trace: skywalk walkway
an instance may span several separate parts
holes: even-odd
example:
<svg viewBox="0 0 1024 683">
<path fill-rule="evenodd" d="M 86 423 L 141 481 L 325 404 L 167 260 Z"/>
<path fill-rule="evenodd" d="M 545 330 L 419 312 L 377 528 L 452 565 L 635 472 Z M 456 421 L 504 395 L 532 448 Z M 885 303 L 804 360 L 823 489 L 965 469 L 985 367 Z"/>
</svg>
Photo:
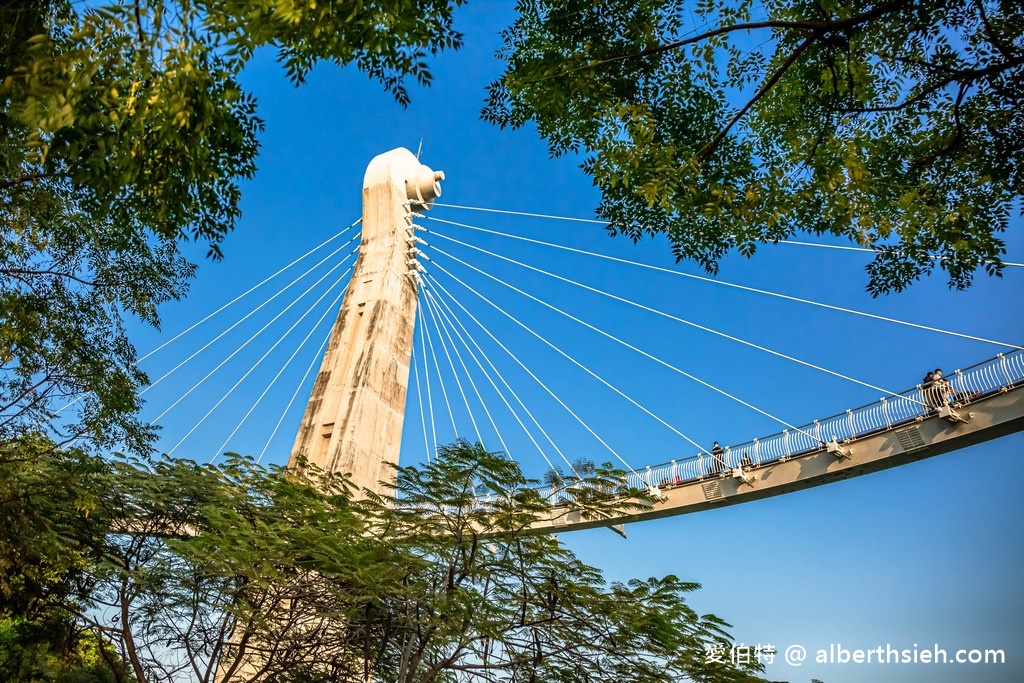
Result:
<svg viewBox="0 0 1024 683">
<path fill-rule="evenodd" d="M 800 427 L 725 448 L 720 462 L 705 453 L 643 468 L 627 475 L 627 485 L 648 490 L 658 499 L 649 510 L 610 520 L 583 519 L 578 511 L 556 507 L 551 518 L 535 526 L 540 530 L 559 531 L 607 526 L 684 514 L 778 495 L 906 464 L 1024 430 L 1024 351 L 1014 351 L 955 372 L 948 378 L 949 392 L 925 385 Z M 557 502 L 569 500 L 572 491 L 545 486 L 540 493 Z"/>
</svg>

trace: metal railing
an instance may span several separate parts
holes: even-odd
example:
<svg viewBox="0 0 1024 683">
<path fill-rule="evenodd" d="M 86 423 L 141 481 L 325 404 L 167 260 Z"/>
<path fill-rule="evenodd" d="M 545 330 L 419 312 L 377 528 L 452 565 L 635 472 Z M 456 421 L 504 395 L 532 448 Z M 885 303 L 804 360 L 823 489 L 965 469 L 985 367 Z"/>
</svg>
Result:
<svg viewBox="0 0 1024 683">
<path fill-rule="evenodd" d="M 933 413 L 940 402 L 950 402 L 962 406 L 1024 382 L 1024 350 L 1015 350 L 953 373 L 945 378 L 950 388 L 948 392 L 920 385 L 896 395 L 799 427 L 724 448 L 723 466 L 705 452 L 630 472 L 625 480 L 628 486 L 644 489 L 677 485 L 719 475 L 728 469 L 739 467 L 755 467 L 821 450 L 831 440 L 842 441 L 861 437 L 911 422 Z M 563 487 L 539 487 L 540 494 L 555 502 L 565 500 L 572 494 Z"/>
</svg>

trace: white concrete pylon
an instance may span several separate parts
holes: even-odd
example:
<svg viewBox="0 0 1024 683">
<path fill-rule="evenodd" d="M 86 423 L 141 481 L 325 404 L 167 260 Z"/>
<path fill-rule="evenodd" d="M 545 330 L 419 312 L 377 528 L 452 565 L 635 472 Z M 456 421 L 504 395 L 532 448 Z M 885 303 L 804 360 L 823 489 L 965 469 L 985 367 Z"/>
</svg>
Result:
<svg viewBox="0 0 1024 683">
<path fill-rule="evenodd" d="M 351 282 L 334 326 L 291 454 L 290 467 L 301 457 L 327 471 L 349 473 L 358 487 L 381 492 L 380 480 L 392 478 L 389 464 L 398 463 L 416 315 L 418 278 L 407 277 L 411 228 L 414 212 L 428 210 L 441 191 L 440 182 L 445 176 L 423 165 L 409 150 L 399 148 L 373 158 L 364 176 L 362 239 Z"/>
</svg>

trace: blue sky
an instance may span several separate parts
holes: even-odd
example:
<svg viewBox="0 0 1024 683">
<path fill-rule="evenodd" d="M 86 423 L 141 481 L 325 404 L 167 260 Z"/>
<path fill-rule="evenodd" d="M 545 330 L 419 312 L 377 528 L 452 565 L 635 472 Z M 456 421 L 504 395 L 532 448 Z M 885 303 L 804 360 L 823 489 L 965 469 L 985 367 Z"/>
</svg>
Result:
<svg viewBox="0 0 1024 683">
<path fill-rule="evenodd" d="M 763 501 L 627 527 L 627 541 L 604 529 L 566 534 L 562 539 L 614 581 L 670 573 L 704 584 L 691 603 L 732 623 L 737 643 L 819 648 L 835 642 L 847 648 L 1002 648 L 1007 653 L 1005 666 L 939 665 L 772 665 L 769 679 L 799 681 L 1010 681 L 1024 678 L 1024 591 L 1020 579 L 1024 538 L 1015 462 L 1024 452 L 1024 437 L 1016 435 L 897 469 Z M 588 218 L 599 198 L 574 158 L 551 159 L 532 130 L 500 131 L 478 120 L 485 85 L 499 73 L 497 32 L 512 19 L 507 3 L 478 2 L 458 12 L 466 47 L 433 61 L 436 83 L 429 89 L 415 88 L 407 111 L 355 70 L 320 67 L 303 87 L 294 89 L 268 53 L 245 73 L 267 125 L 256 179 L 244 185 L 243 218 L 224 246 L 224 263 L 203 263 L 189 300 L 165 307 L 163 331 L 138 330 L 137 347 L 144 354 L 359 218 L 362 172 L 372 157 L 395 147 L 423 148 L 423 162 L 446 173 L 442 203 Z M 918 382 L 927 369 L 965 367 L 999 352 L 994 346 L 818 309 L 503 239 L 432 221 L 421 221 L 431 229 L 897 392 Z M 439 247 L 796 425 L 877 400 L 878 393 L 663 320 L 473 252 L 427 232 L 428 252 Z M 902 294 L 873 300 L 865 292 L 864 254 L 784 245 L 764 249 L 752 260 L 732 256 L 723 262 L 720 279 L 951 330 L 1017 343 L 1024 339 L 1020 300 L 1024 269 L 1011 267 L 999 281 L 982 277 L 968 293 L 950 292 L 938 276 Z M 685 380 L 436 253 L 427 270 L 455 294 L 439 265 L 458 275 L 701 445 L 736 443 L 781 430 L 780 424 Z M 458 297 L 635 468 L 693 454 L 696 449 L 563 360 L 465 290 Z M 438 206 L 429 215 L 693 273 L 693 265 L 674 265 L 664 242 L 611 239 L 598 226 L 465 211 Z M 209 461 L 334 297 L 331 293 L 174 453 Z M 161 420 L 164 450 L 170 450 L 306 309 L 311 298 L 302 300 Z M 326 266 L 260 311 L 147 394 L 147 415 L 154 418 L 310 285 Z M 613 459 L 607 451 L 492 346 L 489 353 L 569 458 Z M 332 320 L 333 310 L 226 447 L 258 456 Z M 145 361 L 152 379 L 159 377 L 274 292 L 273 282 Z M 507 413 L 493 411 L 511 452 L 531 475 L 540 477 L 546 465 Z M 286 461 L 311 380 L 307 379 L 264 459 L 278 464 Z M 421 460 L 425 452 L 414 384 L 410 392 L 403 462 Z M 1007 235 L 1009 261 L 1024 261 L 1019 217 Z M 434 405 L 442 443 L 451 438 L 449 418 Z M 473 438 L 464 410 L 455 409 L 460 435 Z M 485 445 L 499 449 L 492 431 L 483 430 Z"/>
</svg>

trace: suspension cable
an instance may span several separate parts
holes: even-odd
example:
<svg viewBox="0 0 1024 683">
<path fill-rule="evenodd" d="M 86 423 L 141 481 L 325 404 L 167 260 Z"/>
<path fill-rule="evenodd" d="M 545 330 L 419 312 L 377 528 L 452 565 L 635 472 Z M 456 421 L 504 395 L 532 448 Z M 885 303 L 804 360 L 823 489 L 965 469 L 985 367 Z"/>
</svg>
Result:
<svg viewBox="0 0 1024 683">
<path fill-rule="evenodd" d="M 288 264 L 233 299 L 144 355 L 137 360 L 138 364 L 144 361 L 170 344 L 210 319 L 298 263 L 361 223 L 362 219 L 360 218 Z M 54 412 L 55 415 L 75 404 L 82 400 L 80 395 Z M 166 375 L 142 389 L 138 394 L 141 395 L 150 388 L 166 378 Z M 346 242 L 341 248 L 355 240 L 358 235 Z M 195 354 L 182 363 L 183 364 L 193 358 Z M 291 286 L 294 282 L 287 285 L 284 290 Z M 204 346 L 197 354 L 208 347 Z M 173 371 L 178 369 L 179 365 Z"/>
<path fill-rule="evenodd" d="M 594 252 L 471 225 L 450 221 L 429 216 L 424 216 L 429 220 L 467 229 L 589 256 L 708 283 L 732 288 L 864 317 L 923 330 L 1024 351 L 1024 346 L 1003 342 L 892 318 L 779 293 L 679 271 Z"/>
<path fill-rule="evenodd" d="M 458 429 L 451 406 L 442 374 L 441 374 L 436 352 L 426 324 L 426 316 L 419 307 L 418 309 L 423 317 L 423 330 L 427 345 L 430 351 L 430 355 L 435 367 L 436 374 L 449 415 L 453 430 L 453 437 L 458 438 Z"/>
<path fill-rule="evenodd" d="M 470 264 L 446 252 L 435 246 L 434 250 L 479 273 L 574 321 L 658 363 L 728 398 L 745 406 L 793 430 L 804 434 L 810 438 L 816 439 L 814 436 L 772 414 L 745 401 L 720 388 L 654 356 L 623 340 L 580 319 Z M 458 280 L 462 284 L 496 308 L 511 318 L 511 316 L 464 283 Z M 450 276 L 457 280 L 452 274 L 437 263 L 438 268 Z M 683 437 L 706 453 L 700 446 L 685 436 Z"/>
<path fill-rule="evenodd" d="M 862 386 L 899 398 L 923 405 L 921 402 L 835 371 L 757 344 L 712 328 L 707 327 L 631 300 L 584 284 L 579 282 L 462 241 L 438 232 L 432 234 L 460 245 L 513 264 L 589 291 L 635 307 L 640 309 L 747 346 L 755 349 Z"/>
<path fill-rule="evenodd" d="M 583 420 L 552 391 L 524 365 L 521 362 L 520 364 L 531 376 L 543 388 L 573 417 L 600 443 L 632 472 L 636 474 L 635 470 L 606 442 Z M 458 278 L 450 273 L 449 271 L 435 261 L 435 265 L 443 272 L 453 279 L 461 284 L 482 299 L 496 308 L 503 313 L 511 318 L 517 323 L 520 322 L 498 307 Z M 485 327 L 485 331 L 494 339 L 496 338 Z M 532 332 L 528 327 L 524 326 L 525 329 Z M 466 309 L 460 303 L 460 308 Z M 475 318 L 473 320 L 480 324 Z M 518 358 L 514 357 L 519 363 Z M 553 347 L 557 351 L 557 347 Z M 459 303 L 456 298 L 456 303 Z M 436 277 L 433 281 L 436 281 Z"/>
<path fill-rule="evenodd" d="M 462 338 L 458 331 L 440 308 L 429 291 L 425 291 L 426 296 L 424 300 L 427 305 L 431 306 L 435 321 L 439 317 L 445 324 L 443 328 L 457 356 L 474 392 L 498 439 L 502 446 L 503 452 L 507 457 L 511 458 L 507 445 L 485 402 L 468 368 L 451 334 L 453 331 L 472 358 L 473 352 Z"/>
<path fill-rule="evenodd" d="M 476 207 L 435 202 L 433 206 L 437 207 L 448 208 L 517 216 L 594 224 L 604 226 L 609 226 L 611 222 L 604 220 L 562 216 L 527 212 Z M 807 242 L 788 239 L 770 243 L 841 250 L 878 254 L 879 250 L 870 248 Z M 1012 267 L 1024 267 L 1024 263 L 1009 262 L 1003 261 L 1002 265 Z M 933 256 L 932 259 L 941 259 L 941 256 Z"/>
<path fill-rule="evenodd" d="M 348 289 L 344 287 L 313 325 L 308 332 L 260 395 L 214 454 L 211 464 L 219 456 L 230 441 L 260 403 L 305 345 L 323 321 L 335 308 Z M 320 300 L 314 303 L 315 307 Z"/>
<path fill-rule="evenodd" d="M 471 333 L 444 299 L 440 297 L 434 297 L 448 312 L 453 320 L 468 338 L 509 393 L 515 400 L 545 438 L 564 461 L 569 463 L 568 459 L 553 440 L 516 392 L 490 359 Z M 555 467 L 535 438 L 485 369 L 481 365 L 481 369 L 518 423 L 550 468 L 555 471 Z M 431 278 L 430 282 L 449 298 L 453 298 L 451 294 L 439 283 Z"/>
<path fill-rule="evenodd" d="M 422 331 L 425 327 L 422 311 L 417 307 L 418 326 L 421 331 L 420 337 L 420 341 L 424 380 L 426 385 L 433 449 L 432 453 L 436 456 L 438 448 L 437 439 L 437 435 L 430 383 L 429 366 L 425 341 L 425 332 Z M 428 463 L 430 459 L 430 455 L 428 452 Z"/>
<path fill-rule="evenodd" d="M 462 384 L 446 342 L 441 330 L 436 311 L 428 304 L 426 308 L 431 312 L 430 318 L 434 326 L 438 343 L 441 347 L 448 361 L 457 388 L 462 399 L 478 442 L 482 445 L 483 442 L 481 434 Z"/>
<path fill-rule="evenodd" d="M 876 254 L 880 252 L 879 250 L 863 247 L 859 247 L 844 245 L 834 245 L 793 240 L 779 240 L 779 244 L 807 247 L 818 248 Z M 1013 267 L 1024 267 L 1024 263 L 1002 261 L 1002 266 Z M 942 256 L 932 256 L 931 258 L 935 260 L 943 260 Z"/>
<path fill-rule="evenodd" d="M 344 259 L 330 269 L 261 328 L 233 351 L 212 370 L 208 373 L 150 423 L 151 426 L 158 421 L 202 384 L 211 376 L 257 337 L 307 294 L 311 291 L 332 273 L 344 264 Z M 349 268 L 344 273 L 348 273 Z"/>
<path fill-rule="evenodd" d="M 435 265 L 443 272 L 457 281 L 473 293 L 565 358 L 655 420 L 703 452 L 705 452 L 702 446 L 685 434 L 578 361 L 570 355 L 467 284 L 435 261 Z M 546 304 L 553 310 L 586 327 L 602 334 L 654 360 L 658 359 L 615 337 L 553 306 Z M 490 276 L 498 282 L 539 303 L 544 303 L 539 299 L 499 279 Z M 435 247 L 436 251 L 474 270 L 479 270 Z M 765 415 L 790 427 L 788 423 L 744 403 Z M 707 385 L 722 394 L 731 397 L 728 393 L 711 386 Z M 663 365 L 673 367 L 661 360 Z"/>
<path fill-rule="evenodd" d="M 564 406 L 558 397 L 512 352 L 485 326 L 439 281 L 431 276 L 429 282 L 436 287 L 463 311 L 478 326 L 535 381 L 557 401 Z M 569 459 L 553 440 L 523 401 L 474 340 L 474 343 L 485 359 L 510 393 L 570 469 L 577 474 L 574 467 Z M 539 446 L 537 447 L 545 461 L 554 472 L 558 470 Z M 472 338 L 465 326 L 459 321 L 460 325 L 466 332 Z M 523 427 L 533 441 L 532 434 Z M 455 315 L 454 311 L 446 304 L 447 308 Z M 566 411 L 573 415 L 571 410 Z"/>
<path fill-rule="evenodd" d="M 345 248 L 353 240 L 349 240 L 296 278 L 269 298 L 226 329 L 178 364 L 159 378 L 140 391 L 141 396 L 159 384 L 168 377 L 226 335 L 305 277 L 314 270 Z M 352 252 L 346 256 L 326 274 L 328 274 L 345 263 L 352 256 Z"/>
<path fill-rule="evenodd" d="M 139 362 L 144 361 L 170 344 L 221 312 L 298 263 L 361 223 L 362 219 L 360 218 L 348 226 L 299 257 L 214 311 L 149 352 L 140 358 Z M 356 235 L 343 244 L 339 250 L 360 236 Z"/>
<path fill-rule="evenodd" d="M 330 333 L 324 337 L 317 351 L 314 355 L 303 376 L 281 414 L 265 445 L 255 463 L 260 463 L 265 454 L 294 402 L 313 368 L 319 359 L 322 363 L 322 354 L 330 338 Z"/>
<path fill-rule="evenodd" d="M 421 381 L 419 373 L 419 369 L 416 362 L 417 356 L 414 352 L 411 356 L 411 366 L 410 371 L 415 381 L 418 407 L 424 441 L 424 453 L 428 463 L 431 461 L 431 453 L 429 439 L 426 424 L 426 419 L 423 402 Z"/>
<path fill-rule="evenodd" d="M 299 325 L 314 308 L 344 280 L 349 271 L 347 269 L 322 295 L 317 298 L 284 334 L 267 349 L 242 377 L 228 389 L 205 415 L 183 436 L 174 445 L 167 455 L 173 454 L 176 449 L 180 445 L 210 417 L 231 394 L 235 390 L 256 370 L 273 350 L 279 346 Z M 220 456 L 219 452 L 210 459 L 210 464 Z"/>
</svg>

